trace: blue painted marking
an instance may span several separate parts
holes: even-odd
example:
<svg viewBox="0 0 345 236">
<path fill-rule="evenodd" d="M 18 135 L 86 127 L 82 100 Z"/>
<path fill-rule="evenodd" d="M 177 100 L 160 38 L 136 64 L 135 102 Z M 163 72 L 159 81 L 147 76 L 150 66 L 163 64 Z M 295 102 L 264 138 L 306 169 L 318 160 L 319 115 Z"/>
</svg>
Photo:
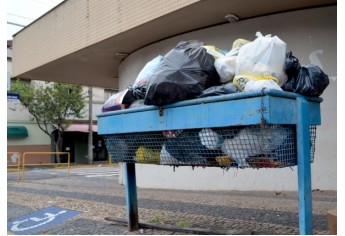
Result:
<svg viewBox="0 0 345 236">
<path fill-rule="evenodd" d="M 13 220 L 9 221 L 7 225 L 7 230 L 20 235 L 31 235 L 49 227 L 60 223 L 81 213 L 78 211 L 70 210 L 57 207 L 53 206 L 49 206 L 51 207 L 44 208 L 38 211 L 36 211 L 30 214 L 25 215 Z"/>
</svg>

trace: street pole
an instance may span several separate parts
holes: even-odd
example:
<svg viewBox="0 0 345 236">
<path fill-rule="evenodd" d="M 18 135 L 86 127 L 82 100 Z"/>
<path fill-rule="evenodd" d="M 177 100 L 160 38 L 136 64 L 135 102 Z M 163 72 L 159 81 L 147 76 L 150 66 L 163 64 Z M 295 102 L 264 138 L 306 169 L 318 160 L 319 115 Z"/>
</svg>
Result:
<svg viewBox="0 0 345 236">
<path fill-rule="evenodd" d="M 89 128 L 88 145 L 88 164 L 93 164 L 93 132 L 92 128 L 93 124 L 92 117 L 92 86 L 89 86 L 88 92 L 89 96 Z"/>
</svg>

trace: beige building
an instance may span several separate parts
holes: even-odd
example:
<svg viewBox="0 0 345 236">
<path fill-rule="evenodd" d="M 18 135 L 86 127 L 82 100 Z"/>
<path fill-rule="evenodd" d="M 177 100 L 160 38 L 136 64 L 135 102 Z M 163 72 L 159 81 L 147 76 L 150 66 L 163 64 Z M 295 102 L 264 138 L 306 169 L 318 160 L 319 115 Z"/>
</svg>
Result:
<svg viewBox="0 0 345 236">
<path fill-rule="evenodd" d="M 15 99 L 8 98 L 7 103 L 7 152 L 31 152 L 35 151 L 50 152 L 51 150 L 50 146 L 51 142 L 48 136 L 44 133 L 38 128 L 36 123 L 33 118 L 29 113 L 29 112 L 21 107 L 19 100 Z M 7 43 L 7 73 L 8 77 L 7 84 L 7 90 L 10 91 L 12 68 L 12 41 L 8 40 Z M 40 156 L 42 155 L 33 157 L 32 163 L 50 163 L 50 156 Z M 11 161 L 11 157 L 8 154 L 7 161 Z"/>
<path fill-rule="evenodd" d="M 25 152 L 49 152 L 54 151 L 54 146 L 51 139 L 44 132 L 40 130 L 34 118 L 20 103 L 18 99 L 8 98 L 7 103 L 7 152 L 18 152 L 23 154 Z M 87 163 L 87 157 L 86 159 L 88 141 L 87 137 L 88 133 L 88 109 L 88 101 L 85 101 L 84 118 L 75 120 L 74 124 L 68 128 L 67 132 L 64 134 L 63 149 L 62 151 L 71 152 L 71 163 Z M 92 119 L 95 124 L 94 143 L 95 143 L 94 156 L 95 161 L 107 161 L 107 151 L 103 148 L 104 144 L 102 138 L 97 135 L 96 114 L 100 113 L 104 102 L 113 94 L 117 92 L 117 90 L 111 89 L 106 89 L 98 87 L 93 87 L 92 90 Z M 12 40 L 7 40 L 7 73 L 8 77 L 7 86 L 7 90 L 10 90 L 12 70 Z M 36 164 L 43 163 L 50 163 L 52 157 L 49 155 L 30 155 L 26 161 L 26 163 Z M 83 86 L 83 93 L 88 94 L 88 86 Z M 31 83 L 44 83 L 41 81 L 35 80 L 27 81 Z M 11 153 L 8 157 L 9 162 L 11 159 Z M 101 147 L 99 147 L 99 141 L 101 141 Z"/>
<path fill-rule="evenodd" d="M 254 40 L 256 32 L 275 35 L 282 39 L 302 64 L 317 64 L 330 76 L 330 83 L 322 96 L 324 100 L 321 106 L 322 125 L 317 128 L 315 161 L 312 165 L 312 188 L 337 190 L 337 99 L 337 2 L 333 0 L 325 0 L 261 1 L 247 0 L 245 5 L 241 0 L 230 1 L 224 0 L 187 0 L 165 1 L 149 0 L 145 1 L 107 0 L 102 1 L 92 0 L 88 1 L 68 0 L 62 3 L 21 31 L 14 36 L 13 67 L 13 75 L 36 80 L 44 80 L 49 77 L 51 81 L 68 82 L 123 90 L 135 81 L 137 74 L 148 61 L 159 54 L 163 55 L 176 45 L 181 40 L 197 39 L 219 48 L 229 50 L 234 40 L 238 38 Z M 231 169 L 227 172 L 216 168 L 197 168 L 193 171 L 190 167 L 180 167 L 174 172 L 172 167 L 148 165 L 137 165 L 137 183 L 139 187 L 188 189 L 209 189 L 262 190 L 297 190 L 297 168 L 269 169 L 247 169 L 243 170 Z M 238 15 L 239 20 L 231 23 L 224 18 L 230 13 Z"/>
</svg>

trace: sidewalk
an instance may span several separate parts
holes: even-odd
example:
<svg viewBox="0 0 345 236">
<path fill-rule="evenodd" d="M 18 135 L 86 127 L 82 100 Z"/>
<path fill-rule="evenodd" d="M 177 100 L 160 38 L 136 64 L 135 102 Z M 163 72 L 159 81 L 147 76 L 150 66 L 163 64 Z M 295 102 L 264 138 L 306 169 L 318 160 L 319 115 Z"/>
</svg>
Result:
<svg viewBox="0 0 345 236">
<path fill-rule="evenodd" d="M 252 191 L 248 192 L 238 191 L 188 191 L 139 189 L 138 192 L 141 219 L 147 222 L 147 220 L 163 224 L 176 225 L 180 225 L 183 221 L 192 227 L 208 229 L 214 231 L 227 231 L 236 234 L 299 234 L 298 217 L 298 192 L 262 192 Z M 336 208 L 336 192 L 315 190 L 313 193 L 313 234 L 328 234 L 328 228 L 326 216 L 327 210 Z"/>
<path fill-rule="evenodd" d="M 143 222 L 189 228 L 199 228 L 214 231 L 229 232 L 226 234 L 299 234 L 298 219 L 298 192 L 221 191 L 186 191 L 159 189 L 138 189 L 139 222 Z M 118 184 L 117 177 L 100 179 L 93 178 L 69 178 L 71 179 L 61 178 L 26 180 L 25 183 L 12 182 L 8 184 L 8 217 L 14 219 L 19 215 L 23 215 L 23 209 L 34 211 L 52 205 L 82 212 L 80 216 L 39 234 L 49 234 L 166 234 L 187 234 L 178 232 L 150 229 L 142 229 L 132 232 L 128 232 L 127 227 L 105 220 L 105 218 L 119 218 L 126 219 L 126 208 L 124 186 Z M 328 234 L 326 211 L 337 207 L 337 195 L 335 191 L 327 191 L 313 190 L 313 234 Z"/>
</svg>

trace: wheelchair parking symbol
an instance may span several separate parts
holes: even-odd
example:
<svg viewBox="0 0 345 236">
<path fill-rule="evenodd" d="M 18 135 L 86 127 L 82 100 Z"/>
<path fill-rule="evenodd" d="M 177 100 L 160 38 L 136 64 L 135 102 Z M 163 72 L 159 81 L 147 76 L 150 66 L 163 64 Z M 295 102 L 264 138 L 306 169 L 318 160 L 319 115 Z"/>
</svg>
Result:
<svg viewBox="0 0 345 236">
<path fill-rule="evenodd" d="M 14 220 L 8 223 L 8 229 L 14 233 L 19 234 L 32 234 L 36 232 L 40 231 L 52 225 L 60 223 L 67 219 L 76 216 L 81 212 L 64 209 L 57 207 L 48 207 L 19 218 Z"/>
</svg>

